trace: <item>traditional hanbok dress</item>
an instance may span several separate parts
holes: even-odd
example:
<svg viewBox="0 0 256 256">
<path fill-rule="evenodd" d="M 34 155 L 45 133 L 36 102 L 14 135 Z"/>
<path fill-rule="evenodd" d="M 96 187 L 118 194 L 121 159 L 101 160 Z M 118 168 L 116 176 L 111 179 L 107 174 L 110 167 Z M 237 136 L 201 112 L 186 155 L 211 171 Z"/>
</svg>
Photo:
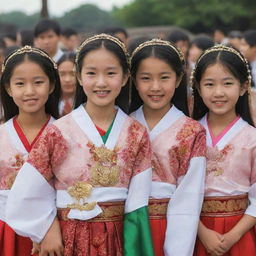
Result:
<svg viewBox="0 0 256 256">
<path fill-rule="evenodd" d="M 205 195 L 201 216 L 201 220 L 206 227 L 222 234 L 226 233 L 232 229 L 245 214 L 256 217 L 256 129 L 239 117 L 229 124 L 224 131 L 215 138 L 207 122 L 207 115 L 201 119 L 200 123 L 205 127 L 207 136 L 207 155 L 206 153 L 207 165 Z M 252 227 L 224 256 L 251 256 L 256 255 L 256 236 L 255 231 Z M 202 256 L 207 254 L 205 248 L 198 239 L 195 250 L 195 255 Z"/>
<path fill-rule="evenodd" d="M 24 256 L 31 255 L 32 244 L 31 240 L 27 237 L 23 237 L 18 235 L 6 224 L 5 219 L 6 203 L 8 195 L 12 186 L 16 176 L 23 164 L 26 160 L 30 151 L 37 140 L 45 128 L 49 123 L 53 122 L 53 118 L 49 119 L 45 125 L 42 128 L 32 143 L 30 144 L 17 121 L 16 118 L 13 118 L 8 121 L 0 126 L 0 195 L 0 256 Z"/>
<path fill-rule="evenodd" d="M 205 175 L 205 153 L 206 147 L 205 130 L 199 123 L 186 116 L 173 105 L 170 109 L 154 128 L 149 132 L 153 154 L 152 164 L 153 178 L 151 196 L 149 203 L 149 215 L 155 255 L 159 256 L 163 255 L 174 256 L 187 256 L 193 254 L 199 218 L 203 199 Z M 148 128 L 143 111 L 143 107 L 141 107 L 131 115 Z"/>
<path fill-rule="evenodd" d="M 18 234 L 29 236 L 34 242 L 41 242 L 57 214 L 61 226 L 65 256 L 84 256 L 109 255 L 113 256 L 130 255 L 153 255 L 147 209 L 152 177 L 151 162 L 151 152 L 150 143 L 146 129 L 136 121 L 128 116 L 118 108 L 116 116 L 111 126 L 103 138 L 83 106 L 82 106 L 63 117 L 47 128 L 33 148 L 27 160 L 18 175 L 8 199 L 7 208 L 7 221 Z"/>
</svg>

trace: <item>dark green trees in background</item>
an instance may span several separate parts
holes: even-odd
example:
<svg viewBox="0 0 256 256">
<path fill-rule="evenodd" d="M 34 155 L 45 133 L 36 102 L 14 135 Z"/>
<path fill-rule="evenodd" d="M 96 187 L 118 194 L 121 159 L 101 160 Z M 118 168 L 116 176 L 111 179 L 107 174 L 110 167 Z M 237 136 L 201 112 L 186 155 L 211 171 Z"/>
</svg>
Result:
<svg viewBox="0 0 256 256">
<path fill-rule="evenodd" d="M 256 1 L 250 0 L 160 0 L 133 0 L 128 4 L 121 8 L 114 8 L 109 12 L 102 10 L 94 5 L 86 4 L 67 12 L 61 17 L 51 17 L 57 19 L 62 26 L 68 26 L 76 28 L 79 31 L 94 31 L 106 26 L 121 25 L 125 27 L 151 26 L 158 25 L 174 25 L 182 27 L 197 33 L 200 32 L 206 32 L 215 27 L 222 27 L 228 30 L 245 30 L 251 28 L 256 28 Z M 12 24 L 17 26 L 17 28 L 32 28 L 36 22 L 40 19 L 39 13 L 30 16 L 20 12 L 13 12 L 6 14 L 0 14 L 0 24 Z"/>
</svg>

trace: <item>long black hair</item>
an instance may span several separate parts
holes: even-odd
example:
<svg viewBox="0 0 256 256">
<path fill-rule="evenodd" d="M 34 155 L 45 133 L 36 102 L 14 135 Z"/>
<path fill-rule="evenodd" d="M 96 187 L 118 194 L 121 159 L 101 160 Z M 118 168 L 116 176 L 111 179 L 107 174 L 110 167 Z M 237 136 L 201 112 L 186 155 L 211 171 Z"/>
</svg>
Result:
<svg viewBox="0 0 256 256">
<path fill-rule="evenodd" d="M 231 50 L 217 50 L 217 46 L 213 46 L 215 47 L 210 48 L 206 54 L 202 54 L 197 63 L 194 72 L 192 81 L 194 100 L 193 118 L 197 120 L 201 119 L 205 114 L 209 112 L 208 107 L 204 103 L 202 98 L 199 93 L 200 87 L 200 82 L 203 75 L 205 71 L 209 66 L 219 63 L 229 70 L 229 71 L 234 77 L 240 81 L 241 85 L 249 81 L 250 72 L 246 61 L 240 52 L 230 47 L 226 48 Z M 251 115 L 249 105 L 249 95 L 247 90 L 241 97 L 240 95 L 235 107 L 236 113 L 240 116 L 251 125 L 254 126 Z M 213 52 L 212 49 L 216 49 Z"/>
<path fill-rule="evenodd" d="M 13 117 L 18 115 L 19 111 L 18 107 L 13 100 L 13 98 L 8 94 L 7 90 L 10 85 L 10 80 L 12 76 L 13 72 L 15 68 L 26 60 L 26 59 L 39 65 L 47 76 L 49 78 L 50 84 L 54 86 L 54 90 L 49 96 L 47 101 L 45 105 L 45 112 L 50 115 L 57 119 L 59 116 L 58 109 L 58 105 L 60 94 L 60 81 L 57 69 L 54 66 L 53 62 L 47 57 L 42 55 L 36 51 L 25 51 L 22 53 L 15 54 L 15 52 L 11 54 L 12 56 L 7 57 L 4 63 L 4 70 L 2 74 L 0 82 L 0 86 L 1 102 L 3 107 L 4 113 L 4 118 L 6 122 Z M 40 49 L 41 53 L 43 51 Z M 18 49 L 16 52 L 20 50 Z"/>
<path fill-rule="evenodd" d="M 132 90 L 131 95 L 131 101 L 130 108 L 129 112 L 131 113 L 140 107 L 143 103 L 136 88 L 135 81 L 137 71 L 141 62 L 145 59 L 153 56 L 158 59 L 162 60 L 168 64 L 174 71 L 176 73 L 177 79 L 181 79 L 179 86 L 175 90 L 175 92 L 171 100 L 172 105 L 173 104 L 180 110 L 185 114 L 188 115 L 187 92 L 187 88 L 186 79 L 184 75 L 185 73 L 185 62 L 180 56 L 177 49 L 173 44 L 172 46 L 166 45 L 151 44 L 153 45 L 148 45 L 144 47 L 138 51 L 132 56 L 131 65 L 131 77 L 132 77 L 131 81 L 132 85 L 131 86 Z"/>
<path fill-rule="evenodd" d="M 124 48 L 120 47 L 119 43 L 114 42 L 119 39 L 117 39 L 111 40 L 109 35 L 106 35 L 106 37 L 99 38 L 91 41 L 85 44 L 79 52 L 76 64 L 76 68 L 78 73 L 81 74 L 82 67 L 83 65 L 83 61 L 86 55 L 91 51 L 99 49 L 104 48 L 116 56 L 119 61 L 123 71 L 124 75 L 128 75 L 129 73 L 129 65 L 126 53 L 124 52 Z M 120 92 L 120 93 L 115 100 L 115 104 L 121 108 L 124 112 L 128 113 L 129 105 L 129 83 L 127 82 L 125 86 L 123 86 Z M 81 91 L 80 85 L 77 90 L 76 96 L 75 107 L 77 107 L 81 104 L 86 102 L 87 98 L 84 92 L 85 91 Z M 121 45 L 121 40 L 120 43 Z"/>
</svg>

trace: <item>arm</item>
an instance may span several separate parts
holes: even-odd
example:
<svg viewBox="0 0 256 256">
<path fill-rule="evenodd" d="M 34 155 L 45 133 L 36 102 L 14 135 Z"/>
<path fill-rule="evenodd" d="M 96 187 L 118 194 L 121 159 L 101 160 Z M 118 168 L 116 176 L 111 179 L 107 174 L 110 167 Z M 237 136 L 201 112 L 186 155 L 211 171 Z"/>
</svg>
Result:
<svg viewBox="0 0 256 256">
<path fill-rule="evenodd" d="M 55 201 L 56 193 L 54 188 L 49 183 L 53 177 L 52 167 L 53 163 L 59 160 L 56 154 L 60 154 L 64 150 L 63 145 L 59 142 L 60 138 L 60 132 L 56 133 L 56 127 L 48 130 L 48 126 L 30 153 L 28 160 L 23 166 L 19 172 L 9 195 L 7 203 L 6 215 L 7 223 L 20 235 L 30 237 L 33 242 L 40 243 L 51 226 L 56 215 L 56 206 Z"/>
<path fill-rule="evenodd" d="M 167 227 L 164 247 L 165 255 L 168 256 L 184 255 L 185 256 L 192 255 L 194 247 L 197 232 L 200 213 L 203 200 L 204 191 L 205 173 L 206 164 L 205 155 L 206 142 L 205 141 L 205 131 L 202 130 L 196 137 L 193 148 L 191 149 L 193 153 L 189 163 L 188 171 L 184 176 L 174 193 L 169 203 L 167 213 Z"/>
</svg>

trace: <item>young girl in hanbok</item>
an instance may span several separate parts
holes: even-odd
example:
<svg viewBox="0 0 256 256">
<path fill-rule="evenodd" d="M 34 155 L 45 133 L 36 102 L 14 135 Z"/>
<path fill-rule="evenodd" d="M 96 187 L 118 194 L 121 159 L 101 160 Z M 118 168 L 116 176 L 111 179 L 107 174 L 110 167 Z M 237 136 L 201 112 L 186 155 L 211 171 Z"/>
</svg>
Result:
<svg viewBox="0 0 256 256">
<path fill-rule="evenodd" d="M 59 112 L 60 116 L 63 116 L 69 113 L 73 110 L 75 98 L 77 79 L 76 80 L 75 63 L 75 54 L 71 52 L 67 52 L 69 53 L 64 53 L 63 55 L 57 63 L 60 78 L 61 86 L 61 96 L 59 104 Z"/>
<path fill-rule="evenodd" d="M 3 64 L 1 82 L 1 100 L 4 111 L 4 117 L 6 122 L 0 126 L 0 224 L 0 256 L 25 256 L 31 254 L 32 244 L 30 239 L 18 235 L 6 224 L 5 211 L 7 198 L 15 178 L 21 167 L 26 160 L 31 149 L 45 128 L 53 119 L 58 117 L 58 95 L 60 91 L 60 83 L 56 65 L 46 53 L 36 48 L 27 46 L 17 50 L 8 57 Z"/>
<path fill-rule="evenodd" d="M 243 256 L 241 255 L 251 256 L 256 255 L 256 236 L 254 228 L 256 221 L 256 130 L 253 126 L 249 105 L 249 101 L 251 82 L 251 76 L 247 60 L 235 49 L 221 45 L 217 45 L 204 52 L 197 62 L 191 79 L 194 89 L 195 102 L 193 116 L 206 128 L 207 148 L 207 166 L 205 192 L 205 197 L 202 209 L 198 233 L 199 239 L 195 248 L 195 255 L 201 256 L 208 255 Z"/>
<path fill-rule="evenodd" d="M 205 153 L 206 145 L 204 128 L 197 122 L 186 116 L 182 111 L 187 112 L 186 87 L 180 87 L 184 90 L 178 90 L 185 68 L 184 58 L 181 52 L 173 45 L 166 41 L 155 39 L 141 44 L 134 50 L 131 60 L 131 74 L 133 81 L 133 89 L 131 106 L 132 110 L 138 109 L 130 114 L 145 126 L 149 132 L 153 154 L 152 164 L 153 174 L 153 181 L 152 185 L 151 198 L 149 202 L 149 216 L 155 255 L 187 256 L 193 254 L 194 245 L 196 237 L 199 218 L 203 199 L 205 168 Z"/>
<path fill-rule="evenodd" d="M 86 103 L 60 119 L 46 129 L 31 151 L 27 160 L 17 177 L 8 200 L 7 213 L 8 223 L 20 234 L 28 236 L 35 242 L 40 243 L 40 255 L 62 255 L 63 250 L 62 245 L 63 240 L 64 256 L 92 256 L 109 255 L 113 256 L 130 255 L 153 255 L 147 208 L 152 176 L 150 143 L 146 129 L 136 121 L 124 113 L 119 106 L 125 109 L 128 105 L 128 95 L 125 95 L 129 73 L 128 55 L 124 45 L 116 38 L 105 34 L 101 34 L 89 38 L 82 43 L 77 52 L 76 61 L 78 80 L 86 95 Z M 61 234 L 59 228 L 59 223 L 61 228 Z"/>
</svg>

